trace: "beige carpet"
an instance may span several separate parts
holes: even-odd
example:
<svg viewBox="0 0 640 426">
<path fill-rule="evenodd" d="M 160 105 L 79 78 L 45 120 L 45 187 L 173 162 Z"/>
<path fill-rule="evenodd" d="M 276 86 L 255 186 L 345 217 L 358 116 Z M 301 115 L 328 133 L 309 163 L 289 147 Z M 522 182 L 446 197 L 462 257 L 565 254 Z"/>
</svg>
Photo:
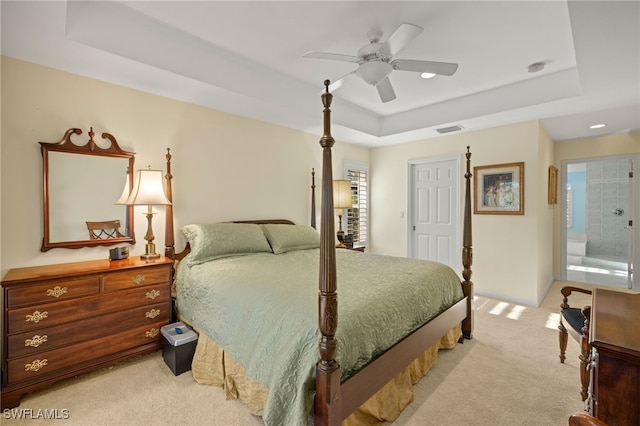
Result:
<svg viewBox="0 0 640 426">
<path fill-rule="evenodd" d="M 566 283 L 556 282 L 539 308 L 521 306 L 485 297 L 476 297 L 475 338 L 448 351 L 441 351 L 438 363 L 415 388 L 415 400 L 393 425 L 558 425 L 566 425 L 569 416 L 583 408 L 579 395 L 578 344 L 569 338 L 566 365 L 559 364 L 558 351 L 557 313 L 561 299 L 559 288 Z M 17 413 L 35 419 L 21 420 L 14 419 L 11 412 L 3 411 L 1 421 L 3 425 L 149 425 L 261 425 L 261 419 L 250 415 L 241 402 L 225 400 L 221 389 L 195 383 L 189 371 L 175 378 L 164 362 L 159 352 L 61 382 L 50 388 L 25 396 Z M 67 419 L 46 420 L 44 412 L 40 409 Z M 589 296 L 575 298 L 576 304 L 589 304 Z"/>
</svg>

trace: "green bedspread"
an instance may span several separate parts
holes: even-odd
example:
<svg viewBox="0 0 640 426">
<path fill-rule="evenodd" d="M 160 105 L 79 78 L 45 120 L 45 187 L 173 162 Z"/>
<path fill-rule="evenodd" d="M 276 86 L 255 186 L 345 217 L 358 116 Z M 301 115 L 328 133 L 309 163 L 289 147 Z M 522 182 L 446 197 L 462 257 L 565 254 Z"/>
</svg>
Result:
<svg viewBox="0 0 640 426">
<path fill-rule="evenodd" d="M 315 392 L 315 366 L 319 359 L 318 296 L 319 249 L 307 249 L 278 254 L 264 253 L 224 258 L 189 267 L 183 260 L 178 267 L 177 306 L 182 316 L 218 344 L 244 366 L 247 375 L 270 390 L 263 416 L 265 425 L 305 425 Z M 343 372 L 343 380 L 419 326 L 448 308 L 463 297 L 459 278 L 453 270 L 439 263 L 403 258 L 368 254 L 345 250 L 336 250 L 338 301 L 338 360 Z"/>
</svg>

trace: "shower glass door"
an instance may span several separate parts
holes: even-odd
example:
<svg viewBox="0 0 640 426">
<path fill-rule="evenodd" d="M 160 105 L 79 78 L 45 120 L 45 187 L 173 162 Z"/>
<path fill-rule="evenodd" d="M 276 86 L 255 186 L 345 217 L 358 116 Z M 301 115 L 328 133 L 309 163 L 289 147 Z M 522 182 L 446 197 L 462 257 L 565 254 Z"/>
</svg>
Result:
<svg viewBox="0 0 640 426">
<path fill-rule="evenodd" d="M 634 244 L 634 237 L 632 225 L 634 205 L 631 174 L 633 163 L 630 157 L 611 157 L 567 164 L 566 211 L 567 238 L 566 242 L 567 256 L 567 279 L 577 281 L 616 287 L 632 288 L 632 264 Z"/>
</svg>

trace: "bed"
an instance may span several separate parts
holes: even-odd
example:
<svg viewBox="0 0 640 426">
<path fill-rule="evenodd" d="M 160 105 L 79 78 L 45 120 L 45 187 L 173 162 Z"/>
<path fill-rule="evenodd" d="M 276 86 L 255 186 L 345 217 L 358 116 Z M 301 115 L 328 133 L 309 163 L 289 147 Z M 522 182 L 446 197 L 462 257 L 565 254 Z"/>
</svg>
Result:
<svg viewBox="0 0 640 426">
<path fill-rule="evenodd" d="M 252 413 L 262 416 L 266 425 L 298 425 L 312 423 L 317 425 L 366 424 L 393 420 L 412 399 L 411 386 L 423 376 L 434 363 L 440 348 L 452 348 L 462 338 L 472 339 L 473 324 L 471 268 L 470 153 L 467 148 L 466 183 L 462 247 L 463 281 L 447 266 L 433 262 L 365 253 L 335 248 L 331 147 L 335 143 L 330 131 L 330 109 L 332 98 L 325 80 L 325 91 L 322 95 L 324 130 L 320 143 L 323 153 L 320 232 L 315 230 L 315 225 L 298 225 L 286 220 L 265 220 L 187 225 L 181 229 L 189 242 L 182 253 L 174 252 L 173 205 L 167 207 L 165 255 L 177 260 L 175 281 L 176 307 L 180 319 L 192 325 L 200 334 L 192 368 L 196 381 L 222 386 L 229 397 L 243 399 Z M 167 152 L 167 198 L 172 199 L 171 155 Z M 338 282 L 341 302 L 338 306 Z"/>
</svg>

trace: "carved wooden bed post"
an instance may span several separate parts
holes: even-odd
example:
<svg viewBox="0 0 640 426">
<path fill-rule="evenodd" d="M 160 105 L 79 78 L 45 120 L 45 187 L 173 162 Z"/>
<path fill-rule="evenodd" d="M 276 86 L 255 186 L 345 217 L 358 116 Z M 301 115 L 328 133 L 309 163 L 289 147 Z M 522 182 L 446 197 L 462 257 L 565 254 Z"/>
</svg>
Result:
<svg viewBox="0 0 640 426">
<path fill-rule="evenodd" d="M 165 229 L 165 257 L 175 259 L 175 250 L 173 216 L 173 205 L 170 204 L 166 206 Z M 166 160 L 167 166 L 167 171 L 165 176 L 166 182 L 165 194 L 168 200 L 173 204 L 172 196 L 172 190 L 171 159 L 170 148 L 167 148 Z"/>
<path fill-rule="evenodd" d="M 473 284 L 470 280 L 472 273 L 471 269 L 472 259 L 472 234 L 471 211 L 471 198 L 470 191 L 472 174 L 470 170 L 470 161 L 471 155 L 469 146 L 467 146 L 466 160 L 465 187 L 464 219 L 463 226 L 463 251 L 462 249 L 463 277 L 462 286 L 464 295 L 468 298 L 467 311 L 467 315 L 462 324 L 462 328 L 463 336 L 468 339 L 472 338 L 474 324 L 473 311 Z"/>
<path fill-rule="evenodd" d="M 332 156 L 331 149 L 336 142 L 330 133 L 330 107 L 333 95 L 329 91 L 329 80 L 324 81 L 326 91 L 322 94 L 324 129 L 324 133 L 320 141 L 323 151 L 322 185 L 319 276 L 319 328 L 322 335 L 319 344 L 320 360 L 316 367 L 316 395 L 314 405 L 315 425 L 338 425 L 342 422 L 340 389 L 341 379 L 341 370 L 336 360 L 337 346 L 335 336 L 337 328 L 338 314 L 336 260 L 334 234 L 334 222 L 332 170 Z"/>
<path fill-rule="evenodd" d="M 312 183 L 311 187 L 312 191 L 311 206 L 311 225 L 315 230 L 316 228 L 316 216 L 315 189 L 316 188 L 315 181 L 315 170 L 316 169 L 312 168 Z"/>
</svg>

